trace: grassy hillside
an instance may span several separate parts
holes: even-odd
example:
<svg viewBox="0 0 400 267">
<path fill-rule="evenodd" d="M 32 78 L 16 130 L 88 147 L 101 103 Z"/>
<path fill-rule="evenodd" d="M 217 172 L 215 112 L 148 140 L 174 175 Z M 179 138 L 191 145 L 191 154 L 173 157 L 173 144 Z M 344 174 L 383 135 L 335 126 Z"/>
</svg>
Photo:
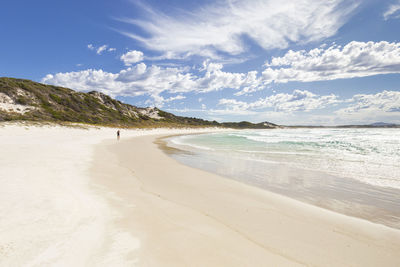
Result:
<svg viewBox="0 0 400 267">
<path fill-rule="evenodd" d="M 31 121 L 73 122 L 113 126 L 136 127 L 185 127 L 212 126 L 242 128 L 273 128 L 277 125 L 267 123 L 253 124 L 248 122 L 234 123 L 227 123 L 221 124 L 215 121 L 208 121 L 200 119 L 177 116 L 167 112 L 162 111 L 156 108 L 140 108 L 127 104 L 125 104 L 106 95 L 95 91 L 87 93 L 77 92 L 73 90 L 66 88 L 42 84 L 28 80 L 9 78 L 0 78 L 0 121 L 22 120 Z"/>
</svg>

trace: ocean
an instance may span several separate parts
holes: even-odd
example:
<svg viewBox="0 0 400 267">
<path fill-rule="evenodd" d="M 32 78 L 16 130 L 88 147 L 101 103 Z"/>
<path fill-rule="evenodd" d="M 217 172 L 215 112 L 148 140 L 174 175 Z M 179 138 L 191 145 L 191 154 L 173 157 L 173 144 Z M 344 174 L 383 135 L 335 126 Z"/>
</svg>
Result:
<svg viewBox="0 0 400 267">
<path fill-rule="evenodd" d="M 314 205 L 348 215 L 365 219 L 392 227 L 400 229 L 400 129 L 372 128 L 298 128 L 296 129 L 247 130 L 170 137 L 166 140 L 167 146 L 176 148 L 175 152 L 170 154 L 174 158 L 184 164 L 211 172 L 248 184 Z"/>
</svg>

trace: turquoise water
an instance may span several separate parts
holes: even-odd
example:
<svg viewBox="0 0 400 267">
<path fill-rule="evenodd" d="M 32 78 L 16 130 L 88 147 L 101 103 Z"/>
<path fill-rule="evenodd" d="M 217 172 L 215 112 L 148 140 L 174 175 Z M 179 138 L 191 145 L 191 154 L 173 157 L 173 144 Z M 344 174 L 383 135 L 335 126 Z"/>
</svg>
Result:
<svg viewBox="0 0 400 267">
<path fill-rule="evenodd" d="M 173 155 L 177 160 L 185 164 L 212 172 L 249 184 L 253 185 L 312 204 L 350 215 L 367 219 L 394 227 L 400 228 L 400 129 L 275 129 L 269 130 L 235 131 L 230 132 L 183 136 L 175 137 L 168 139 L 168 145 L 191 153 L 178 153 Z"/>
</svg>

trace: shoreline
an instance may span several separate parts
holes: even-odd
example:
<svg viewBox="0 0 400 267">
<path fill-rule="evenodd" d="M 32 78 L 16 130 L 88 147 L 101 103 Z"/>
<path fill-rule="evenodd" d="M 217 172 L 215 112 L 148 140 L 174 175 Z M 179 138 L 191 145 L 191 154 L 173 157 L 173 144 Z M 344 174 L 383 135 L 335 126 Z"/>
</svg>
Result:
<svg viewBox="0 0 400 267">
<path fill-rule="evenodd" d="M 124 215 L 119 221 L 118 225 L 140 240 L 140 247 L 133 255 L 137 258 L 139 264 L 154 266 L 192 266 L 255 266 L 265 263 L 282 266 L 305 265 L 327 266 L 333 265 L 376 266 L 396 266 L 400 264 L 400 231 L 392 228 L 336 213 L 281 196 L 210 173 L 183 165 L 168 156 L 156 146 L 155 140 L 163 135 L 138 137 L 115 144 L 102 144 L 97 147 L 95 164 L 92 170 L 103 175 L 103 179 L 97 181 L 119 198 L 110 200 Z M 120 169 L 120 176 L 111 181 L 108 179 L 106 162 L 114 162 L 114 168 Z M 107 160 L 99 155 L 105 153 L 110 156 Z M 116 171 L 108 170 L 110 175 Z"/>
<path fill-rule="evenodd" d="M 400 231 L 318 208 L 210 173 L 183 165 L 166 155 L 154 142 L 159 137 L 174 134 L 185 134 L 215 131 L 215 129 L 182 129 L 122 130 L 120 142 L 116 140 L 116 129 L 96 127 L 78 128 L 48 125 L 0 124 L 1 145 L 6 153 L 0 153 L 0 236 L 0 266 L 122 266 L 297 266 L 302 265 L 325 266 L 400 266 Z"/>
<path fill-rule="evenodd" d="M 157 139 L 158 147 L 179 163 L 190 167 L 208 172 L 280 195 L 314 206 L 318 207 L 351 217 L 363 219 L 373 223 L 380 224 L 400 230 L 399 212 L 397 197 L 400 190 L 395 188 L 377 187 L 373 185 L 367 184 L 353 178 L 345 178 L 325 173 L 319 170 L 301 169 L 280 163 L 273 163 L 258 165 L 244 159 L 224 161 L 226 159 L 211 154 L 213 152 L 191 150 L 184 145 L 180 146 L 170 141 L 171 135 Z M 252 178 L 252 174 L 264 175 L 267 168 L 268 174 L 265 181 Z M 251 167 L 247 167 L 246 162 L 249 162 Z M 290 181 L 296 181 L 294 186 Z M 319 185 L 323 183 L 324 187 Z"/>
</svg>

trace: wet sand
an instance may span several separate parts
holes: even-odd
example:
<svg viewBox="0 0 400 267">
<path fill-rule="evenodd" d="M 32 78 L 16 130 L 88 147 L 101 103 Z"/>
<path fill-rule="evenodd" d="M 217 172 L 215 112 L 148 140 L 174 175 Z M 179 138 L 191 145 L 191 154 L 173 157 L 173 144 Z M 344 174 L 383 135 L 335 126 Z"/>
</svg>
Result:
<svg viewBox="0 0 400 267">
<path fill-rule="evenodd" d="M 364 219 L 391 227 L 400 229 L 400 190 L 395 188 L 382 187 L 364 183 L 351 178 L 340 177 L 313 170 L 306 170 L 293 167 L 280 163 L 269 163 L 224 156 L 202 151 L 182 150 L 168 143 L 168 138 L 159 141 L 161 149 L 178 161 L 186 165 L 211 172 L 244 183 L 251 185 L 314 205 L 347 215 Z"/>
<path fill-rule="evenodd" d="M 323 266 L 400 266 L 400 231 L 381 225 L 343 215 L 306 204 L 207 172 L 182 165 L 162 152 L 155 143 L 155 135 L 124 140 L 118 143 L 103 143 L 97 146 L 91 173 L 98 185 L 111 192 L 107 199 L 120 215 L 116 225 L 140 240 L 140 247 L 132 253 L 131 257 L 136 258 L 139 266 L 293 266 L 300 265 Z"/>
</svg>

